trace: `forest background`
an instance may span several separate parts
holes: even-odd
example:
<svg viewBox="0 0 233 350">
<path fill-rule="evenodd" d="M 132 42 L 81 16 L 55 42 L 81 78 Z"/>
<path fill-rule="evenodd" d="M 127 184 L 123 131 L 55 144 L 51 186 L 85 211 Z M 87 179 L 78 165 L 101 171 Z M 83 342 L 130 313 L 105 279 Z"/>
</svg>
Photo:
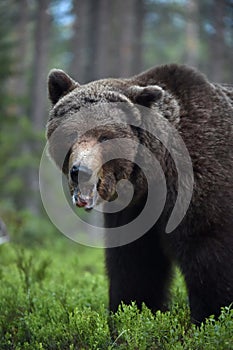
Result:
<svg viewBox="0 0 233 350">
<path fill-rule="evenodd" d="M 200 329 L 191 324 L 186 290 L 182 276 L 177 269 L 171 289 L 171 300 L 170 311 L 153 315 L 146 307 L 140 314 L 135 305 L 123 306 L 124 312 L 119 311 L 113 318 L 116 326 L 116 335 L 110 335 L 108 324 L 108 285 L 104 269 L 104 250 L 81 246 L 62 236 L 50 221 L 43 207 L 39 189 L 39 165 L 46 142 L 45 127 L 50 107 L 47 95 L 47 75 L 50 69 L 56 67 L 64 70 L 81 83 L 104 77 L 127 77 L 153 66 L 172 62 L 191 65 L 205 73 L 210 81 L 233 83 L 233 0 L 0 0 L 0 216 L 6 223 L 11 242 L 0 245 L 0 349 L 32 350 L 65 349 L 139 349 L 210 350 L 214 349 L 225 350 L 233 349 L 233 310 L 225 306 L 218 322 L 211 317 Z M 4 228 L 0 223 L 0 243 L 4 242 L 3 234 Z"/>
<path fill-rule="evenodd" d="M 39 163 L 45 143 L 45 127 L 49 109 L 47 94 L 47 75 L 50 69 L 55 67 L 63 69 L 81 83 L 104 77 L 127 77 L 153 66 L 172 62 L 189 64 L 203 71 L 211 81 L 224 82 L 232 82 L 233 50 L 233 0 L 113 0 L 1 0 L 0 5 L 0 179 L 0 213 L 6 221 L 15 219 L 22 211 L 38 216 L 45 217 L 39 191 L 38 173 Z"/>
</svg>

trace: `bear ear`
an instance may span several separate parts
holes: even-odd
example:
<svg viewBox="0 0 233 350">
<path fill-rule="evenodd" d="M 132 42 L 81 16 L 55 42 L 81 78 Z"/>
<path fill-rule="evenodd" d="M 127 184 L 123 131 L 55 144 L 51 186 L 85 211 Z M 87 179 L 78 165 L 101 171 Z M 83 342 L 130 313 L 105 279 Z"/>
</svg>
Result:
<svg viewBox="0 0 233 350">
<path fill-rule="evenodd" d="M 54 106 L 58 101 L 58 100 L 76 87 L 80 85 L 76 82 L 66 74 L 63 70 L 57 69 L 53 69 L 49 72 L 48 79 L 48 87 L 49 97 Z"/>
<path fill-rule="evenodd" d="M 135 103 L 148 107 L 149 107 L 155 102 L 156 102 L 162 98 L 163 94 L 163 89 L 160 87 L 156 85 L 149 85 L 145 87 L 144 87 L 136 85 L 135 86 L 131 86 L 129 90 L 129 96 L 131 100 Z"/>
</svg>

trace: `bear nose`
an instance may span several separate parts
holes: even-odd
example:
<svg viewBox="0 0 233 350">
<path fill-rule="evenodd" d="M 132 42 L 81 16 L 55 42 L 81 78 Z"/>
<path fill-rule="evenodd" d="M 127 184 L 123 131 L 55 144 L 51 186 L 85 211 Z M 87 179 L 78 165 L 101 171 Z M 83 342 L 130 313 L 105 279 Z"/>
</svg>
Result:
<svg viewBox="0 0 233 350">
<path fill-rule="evenodd" d="M 70 176 L 73 182 L 77 183 L 79 182 L 81 183 L 89 181 L 92 175 L 92 170 L 85 166 L 80 165 L 82 166 L 73 165 L 70 171 Z"/>
</svg>

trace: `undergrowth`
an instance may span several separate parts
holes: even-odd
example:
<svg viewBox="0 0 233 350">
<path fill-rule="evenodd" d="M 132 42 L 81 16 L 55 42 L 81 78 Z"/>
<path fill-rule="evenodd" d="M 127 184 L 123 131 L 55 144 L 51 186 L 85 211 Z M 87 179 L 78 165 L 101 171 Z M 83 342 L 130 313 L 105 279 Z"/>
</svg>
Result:
<svg viewBox="0 0 233 350">
<path fill-rule="evenodd" d="M 198 328 L 191 324 L 186 290 L 181 274 L 177 271 L 171 288 L 172 300 L 170 310 L 164 313 L 158 311 L 155 316 L 144 306 L 140 312 L 134 304 L 128 306 L 122 305 L 113 317 L 108 314 L 107 280 L 105 276 L 103 250 L 85 247 L 72 242 L 56 233 L 42 244 L 28 242 L 21 244 L 17 240 L 0 246 L 0 278 L 1 282 L 0 297 L 0 349 L 32 350 L 43 349 L 79 350 L 86 349 L 127 349 L 132 350 L 163 349 L 190 350 L 233 349 L 233 310 L 229 307 L 223 308 L 219 321 L 211 317 Z M 110 324 L 113 329 L 110 335 Z"/>
</svg>

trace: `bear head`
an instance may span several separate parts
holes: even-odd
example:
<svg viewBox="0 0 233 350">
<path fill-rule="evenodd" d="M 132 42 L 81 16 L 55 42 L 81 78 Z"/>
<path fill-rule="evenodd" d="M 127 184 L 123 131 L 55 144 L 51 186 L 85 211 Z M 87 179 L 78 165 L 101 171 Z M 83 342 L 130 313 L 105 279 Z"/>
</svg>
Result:
<svg viewBox="0 0 233 350">
<path fill-rule="evenodd" d="M 47 135 L 50 156 L 67 177 L 73 201 L 77 206 L 91 209 L 101 200 L 110 201 L 116 198 L 117 182 L 123 179 L 130 180 L 135 171 L 135 161 L 140 143 L 146 143 L 146 136 L 141 132 L 140 128 L 142 113 L 140 106 L 144 107 L 159 106 L 165 95 L 164 90 L 156 85 L 141 86 L 128 79 L 106 79 L 92 82 L 81 86 L 61 70 L 55 69 L 50 72 L 48 79 L 48 90 L 52 106 L 47 126 Z M 138 173 L 136 177 L 142 182 L 143 175 Z M 126 160 L 124 154 L 127 154 Z"/>
</svg>

